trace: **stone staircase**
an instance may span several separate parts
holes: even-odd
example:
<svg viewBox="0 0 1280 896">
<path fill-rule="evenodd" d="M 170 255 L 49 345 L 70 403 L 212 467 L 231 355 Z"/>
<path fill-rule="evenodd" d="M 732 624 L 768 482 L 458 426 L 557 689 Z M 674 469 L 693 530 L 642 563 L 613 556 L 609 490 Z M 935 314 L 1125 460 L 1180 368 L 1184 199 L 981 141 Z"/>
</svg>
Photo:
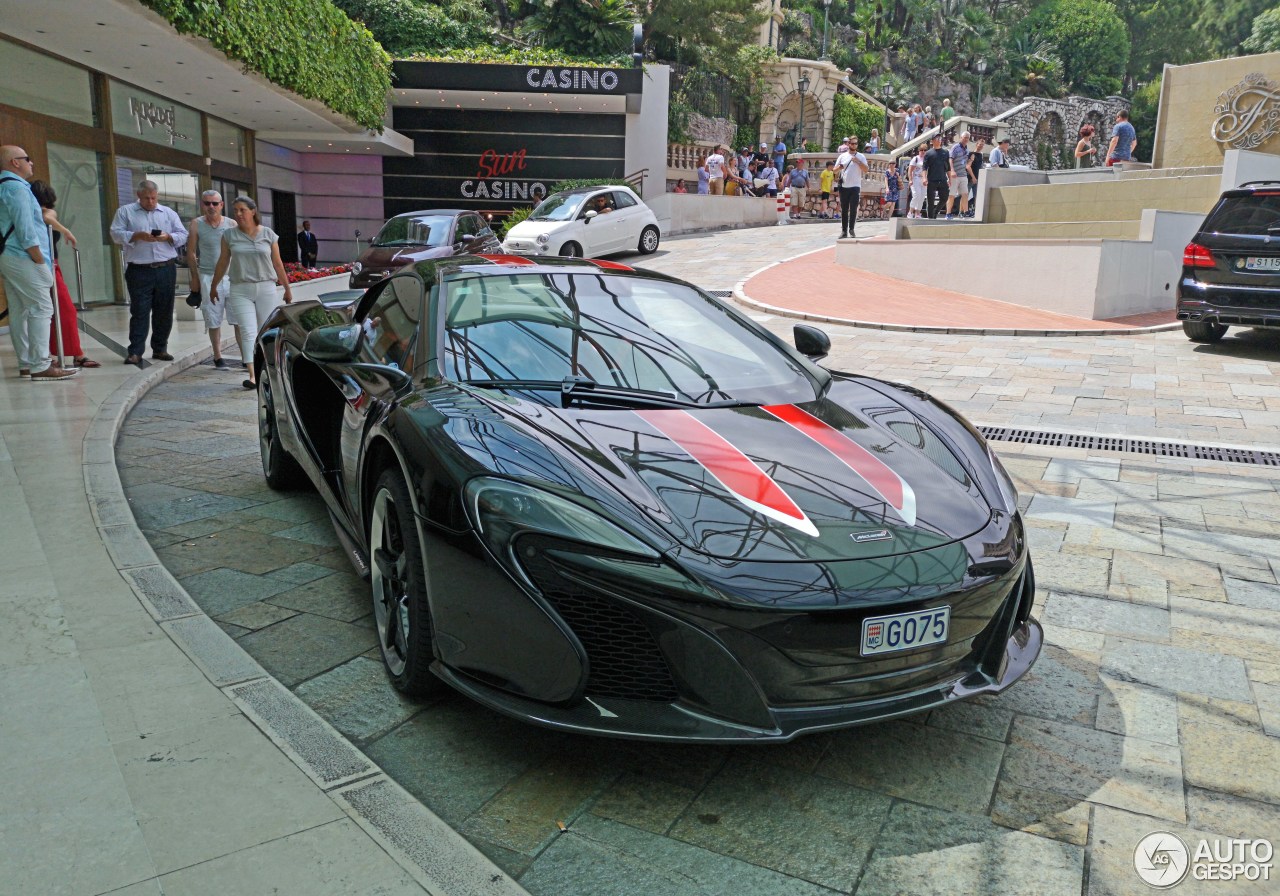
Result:
<svg viewBox="0 0 1280 896">
<path fill-rule="evenodd" d="M 988 189 L 980 195 L 977 221 L 907 221 L 902 224 L 897 238 L 910 240 L 1039 239 L 1065 240 L 1140 239 L 1142 215 L 1147 209 L 1205 215 L 1221 193 L 1222 167 L 1118 170 L 1105 168 L 1060 172 L 1023 172 L 1010 169 L 983 170 Z"/>
</svg>

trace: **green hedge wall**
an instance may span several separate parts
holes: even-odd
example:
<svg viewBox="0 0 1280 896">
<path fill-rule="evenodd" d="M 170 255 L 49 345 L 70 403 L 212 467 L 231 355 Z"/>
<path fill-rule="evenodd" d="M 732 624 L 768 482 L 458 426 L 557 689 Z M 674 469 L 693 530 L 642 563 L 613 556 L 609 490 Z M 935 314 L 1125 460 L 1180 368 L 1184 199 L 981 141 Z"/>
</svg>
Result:
<svg viewBox="0 0 1280 896">
<path fill-rule="evenodd" d="M 871 104 L 855 96 L 847 94 L 837 94 L 835 98 L 830 150 L 834 150 L 845 137 L 852 135 L 858 136 L 862 147 L 864 147 L 872 129 L 884 130 L 884 113 L 882 108 Z M 882 132 L 881 141 L 883 145 L 884 136 Z"/>
<path fill-rule="evenodd" d="M 178 32 L 206 39 L 216 48 L 276 84 L 306 98 L 316 100 L 368 129 L 381 132 L 390 83 L 391 59 L 366 28 L 352 20 L 326 0 L 173 0 L 140 0 L 168 20 Z"/>
</svg>

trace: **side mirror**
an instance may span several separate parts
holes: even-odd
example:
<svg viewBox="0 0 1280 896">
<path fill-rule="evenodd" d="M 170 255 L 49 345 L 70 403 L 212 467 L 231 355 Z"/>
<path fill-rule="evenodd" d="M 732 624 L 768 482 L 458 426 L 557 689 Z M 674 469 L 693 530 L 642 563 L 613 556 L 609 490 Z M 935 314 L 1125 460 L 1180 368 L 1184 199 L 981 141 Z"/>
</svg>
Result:
<svg viewBox="0 0 1280 896">
<path fill-rule="evenodd" d="M 468 243 L 476 239 L 476 235 L 472 234 L 466 234 L 459 237 L 459 238 L 462 243 Z"/>
<path fill-rule="evenodd" d="M 325 362 L 345 362 L 353 359 L 358 349 L 362 334 L 362 327 L 357 323 L 347 323 L 341 325 L 320 327 L 310 332 L 303 345 L 303 354 L 313 360 Z"/>
<path fill-rule="evenodd" d="M 588 221 L 588 222 L 599 214 L 596 210 L 592 209 L 585 212 L 583 216 L 584 220 Z"/>
<path fill-rule="evenodd" d="M 798 324 L 793 327 L 793 338 L 797 350 L 811 360 L 816 362 L 827 356 L 830 350 L 831 345 L 829 337 L 823 330 L 811 326 Z"/>
</svg>

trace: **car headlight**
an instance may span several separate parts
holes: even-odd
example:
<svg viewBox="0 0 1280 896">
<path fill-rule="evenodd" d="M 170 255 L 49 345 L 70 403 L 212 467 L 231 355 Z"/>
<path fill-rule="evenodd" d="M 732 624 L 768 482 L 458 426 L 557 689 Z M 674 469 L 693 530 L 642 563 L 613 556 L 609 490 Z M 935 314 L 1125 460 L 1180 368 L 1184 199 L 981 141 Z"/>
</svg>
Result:
<svg viewBox="0 0 1280 896">
<path fill-rule="evenodd" d="M 363 267 L 362 263 L 358 261 L 353 263 L 352 270 L 352 274 L 358 274 L 362 271 Z"/>
<path fill-rule="evenodd" d="M 549 241 L 549 235 L 545 233 L 540 233 L 536 238 L 537 243 L 540 245 L 546 245 Z"/>
<path fill-rule="evenodd" d="M 470 481 L 465 490 L 467 507 L 482 538 L 500 560 L 514 559 L 513 545 L 521 534 L 531 533 L 556 537 L 649 560 L 658 560 L 659 554 L 633 536 L 593 512 L 559 496 L 515 481 L 482 477 Z"/>
</svg>

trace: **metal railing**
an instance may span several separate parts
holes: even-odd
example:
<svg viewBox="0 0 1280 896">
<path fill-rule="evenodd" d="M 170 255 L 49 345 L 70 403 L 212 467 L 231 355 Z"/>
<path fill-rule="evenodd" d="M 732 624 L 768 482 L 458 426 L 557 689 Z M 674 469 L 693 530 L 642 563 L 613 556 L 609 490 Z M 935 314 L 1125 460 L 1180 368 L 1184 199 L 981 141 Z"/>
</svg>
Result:
<svg viewBox="0 0 1280 896">
<path fill-rule="evenodd" d="M 942 134 L 944 145 L 953 142 L 954 136 L 965 130 L 969 131 L 973 140 L 985 138 L 989 145 L 994 145 L 998 135 L 1007 128 L 1007 123 L 999 117 L 995 119 L 979 119 L 961 115 L 956 115 L 939 125 L 928 129 L 911 140 L 893 149 L 890 154 L 895 161 L 900 158 L 912 156 L 920 145 L 929 143 L 935 135 Z"/>
</svg>

